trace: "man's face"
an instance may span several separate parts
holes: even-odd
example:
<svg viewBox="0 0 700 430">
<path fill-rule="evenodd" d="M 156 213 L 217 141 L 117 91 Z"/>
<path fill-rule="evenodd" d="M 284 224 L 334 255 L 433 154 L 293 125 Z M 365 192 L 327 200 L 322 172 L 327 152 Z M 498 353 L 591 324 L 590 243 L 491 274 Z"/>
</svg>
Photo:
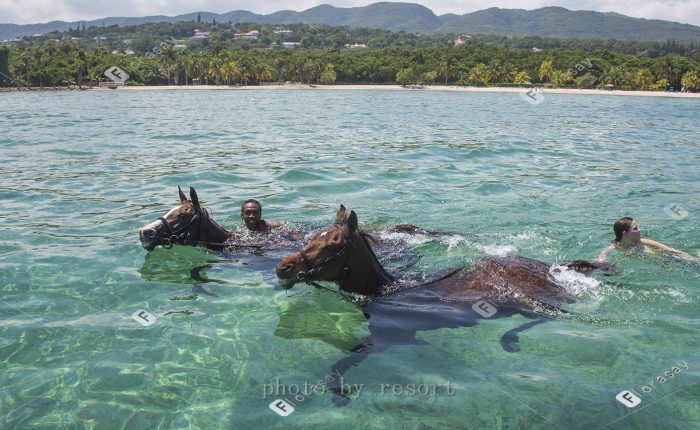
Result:
<svg viewBox="0 0 700 430">
<path fill-rule="evenodd" d="M 244 205 L 243 210 L 241 216 L 243 222 L 247 228 L 253 230 L 257 229 L 259 222 L 261 219 L 261 211 L 260 207 L 256 204 L 251 202 Z"/>
</svg>

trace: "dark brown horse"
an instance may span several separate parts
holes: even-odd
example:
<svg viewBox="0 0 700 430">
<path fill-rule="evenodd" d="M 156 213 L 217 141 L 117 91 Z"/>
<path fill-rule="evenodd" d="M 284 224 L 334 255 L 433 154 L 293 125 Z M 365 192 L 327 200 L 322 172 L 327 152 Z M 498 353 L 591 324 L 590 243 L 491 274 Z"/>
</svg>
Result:
<svg viewBox="0 0 700 430">
<path fill-rule="evenodd" d="M 411 287 L 400 287 L 395 278 L 381 266 L 369 243 L 368 235 L 358 230 L 358 220 L 354 210 L 346 218 L 346 209 L 341 205 L 333 226 L 316 233 L 300 251 L 286 257 L 277 264 L 276 271 L 282 288 L 290 288 L 297 282 L 329 281 L 338 283 L 341 290 L 373 297 L 362 304 L 363 312 L 369 320 L 370 335 L 350 351 L 350 355 L 332 365 L 332 371 L 340 375 L 366 357 L 369 352 L 382 350 L 392 345 L 418 343 L 415 337 L 417 331 L 477 325 L 479 319 L 503 317 L 518 314 L 535 320 L 511 330 L 502 336 L 501 344 L 506 351 L 519 351 L 518 333 L 546 321 L 560 311 L 561 306 L 574 301 L 563 288 L 556 284 L 550 274 L 551 264 L 520 257 L 487 257 L 476 262 L 471 268 L 456 270 L 434 281 Z M 612 267 L 604 264 L 576 261 L 566 265 L 571 269 L 581 272 Z"/>
<path fill-rule="evenodd" d="M 150 251 L 159 245 L 168 247 L 176 244 L 193 245 L 202 245 L 213 250 L 221 250 L 226 247 L 225 242 L 232 237 L 232 233 L 219 226 L 209 215 L 206 209 L 201 207 L 195 189 L 190 186 L 190 197 L 189 201 L 179 186 L 178 189 L 181 204 L 174 207 L 157 220 L 139 229 L 139 238 L 142 245 L 145 249 Z"/>
</svg>

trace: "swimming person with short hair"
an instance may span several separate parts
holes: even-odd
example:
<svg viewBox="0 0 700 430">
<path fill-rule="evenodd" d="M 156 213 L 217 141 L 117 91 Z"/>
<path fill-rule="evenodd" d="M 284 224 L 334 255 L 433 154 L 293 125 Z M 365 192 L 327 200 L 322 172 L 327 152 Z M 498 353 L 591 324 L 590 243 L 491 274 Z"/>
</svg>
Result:
<svg viewBox="0 0 700 430">
<path fill-rule="evenodd" d="M 272 220 L 266 220 L 262 219 L 262 207 L 259 201 L 252 199 L 248 199 L 241 205 L 241 218 L 245 227 L 249 230 L 255 231 L 268 232 L 273 229 L 281 228 L 283 226 L 280 222 Z"/>
<path fill-rule="evenodd" d="M 287 238 L 292 241 L 297 241 L 303 238 L 300 233 L 287 227 L 278 221 L 267 219 L 268 220 L 262 219 L 262 207 L 260 202 L 254 199 L 248 199 L 241 205 L 241 211 L 242 227 L 246 227 L 244 231 L 268 233 L 275 230 L 280 234 L 287 235 Z"/>
<path fill-rule="evenodd" d="M 614 249 L 621 250 L 630 250 L 647 253 L 666 254 L 672 253 L 674 256 L 681 257 L 685 259 L 697 260 L 696 258 L 682 251 L 675 249 L 656 241 L 649 239 L 641 238 L 641 230 L 635 220 L 630 217 L 622 217 L 614 223 L 613 228 L 615 235 L 615 239 L 607 247 L 603 249 L 598 258 L 598 261 L 605 261 L 608 253 Z"/>
</svg>

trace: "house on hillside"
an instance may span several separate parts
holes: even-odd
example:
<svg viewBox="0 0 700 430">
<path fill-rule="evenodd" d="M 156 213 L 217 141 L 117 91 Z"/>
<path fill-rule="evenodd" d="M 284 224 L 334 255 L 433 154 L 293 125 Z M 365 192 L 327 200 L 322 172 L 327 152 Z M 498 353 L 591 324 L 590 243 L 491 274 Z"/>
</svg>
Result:
<svg viewBox="0 0 700 430">
<path fill-rule="evenodd" d="M 22 39 L 18 37 L 15 37 L 11 39 L 6 39 L 2 41 L 2 44 L 8 46 L 13 46 L 24 43 Z"/>
<path fill-rule="evenodd" d="M 205 40 L 209 38 L 210 36 L 210 32 L 206 32 L 202 31 L 199 29 L 195 29 L 194 32 L 194 36 L 190 37 L 189 39 L 190 41 L 197 40 Z"/>
<path fill-rule="evenodd" d="M 460 35 L 452 41 L 453 45 L 454 46 L 458 46 L 463 44 L 466 43 L 467 40 L 472 38 L 472 36 L 462 34 L 464 35 Z"/>
<path fill-rule="evenodd" d="M 260 34 L 259 30 L 253 29 L 248 32 L 244 33 L 235 33 L 234 35 L 234 39 L 239 39 L 256 40 L 259 38 Z"/>
</svg>

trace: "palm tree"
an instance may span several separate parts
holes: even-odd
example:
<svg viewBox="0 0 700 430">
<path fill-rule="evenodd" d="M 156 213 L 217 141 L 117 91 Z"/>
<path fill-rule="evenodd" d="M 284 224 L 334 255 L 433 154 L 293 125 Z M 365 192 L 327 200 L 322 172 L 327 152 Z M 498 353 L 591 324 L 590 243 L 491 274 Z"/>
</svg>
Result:
<svg viewBox="0 0 700 430">
<path fill-rule="evenodd" d="M 203 76 L 205 81 L 205 85 L 208 85 L 209 75 L 208 70 L 209 72 L 209 66 L 211 62 L 211 57 L 205 53 L 200 53 L 196 57 L 197 68 L 199 72 L 198 71 L 198 76 Z"/>
<path fill-rule="evenodd" d="M 273 69 L 269 64 L 260 62 L 255 65 L 255 73 L 259 84 L 264 80 L 268 80 L 272 78 L 273 74 Z"/>
<path fill-rule="evenodd" d="M 274 68 L 275 77 L 278 82 L 282 82 L 284 77 L 284 71 L 287 66 L 287 60 L 286 58 L 276 57 L 273 62 Z"/>
<path fill-rule="evenodd" d="M 446 86 L 449 78 L 453 78 L 455 74 L 455 68 L 456 58 L 452 54 L 448 54 L 443 58 L 439 64 L 439 72 L 440 76 L 444 76 Z"/>
<path fill-rule="evenodd" d="M 82 49 L 78 51 L 77 62 L 78 60 L 78 69 L 77 78 L 79 89 L 82 89 L 82 83 L 84 78 L 87 73 L 87 65 L 86 54 Z"/>
<path fill-rule="evenodd" d="M 490 71 L 487 65 L 480 63 L 474 67 L 470 69 L 469 73 L 468 78 L 470 82 L 480 84 L 484 86 L 488 86 L 492 79 Z"/>
<path fill-rule="evenodd" d="M 196 59 L 194 54 L 188 54 L 182 57 L 182 65 L 185 77 L 185 85 L 188 85 L 188 80 L 194 79 L 196 76 L 197 70 L 197 64 Z"/>
<path fill-rule="evenodd" d="M 659 75 L 660 78 L 665 78 L 671 86 L 675 86 L 679 75 L 679 71 L 671 57 L 665 56 L 661 64 L 661 72 Z"/>
<path fill-rule="evenodd" d="M 161 51 L 160 60 L 165 66 L 167 71 L 168 81 L 168 85 L 172 84 L 171 83 L 171 76 L 172 66 L 175 62 L 177 58 L 177 54 L 175 50 L 172 45 L 166 44 Z"/>
<path fill-rule="evenodd" d="M 320 83 L 325 84 L 331 84 L 335 82 L 337 78 L 337 75 L 334 68 L 333 64 L 330 64 L 325 67 L 323 72 L 321 75 L 320 79 Z"/>
<path fill-rule="evenodd" d="M 603 84 L 613 85 L 617 87 L 621 87 L 625 79 L 625 71 L 623 66 L 617 66 L 615 67 L 611 67 L 607 72 L 603 79 Z"/>
<path fill-rule="evenodd" d="M 502 83 L 511 81 L 515 73 L 510 69 L 508 65 L 504 64 L 500 59 L 495 59 L 490 62 L 489 67 L 489 72 L 492 80 L 496 82 Z"/>
<path fill-rule="evenodd" d="M 20 72 L 26 76 L 25 80 L 27 86 L 31 86 L 31 80 L 30 75 L 32 63 L 33 64 L 31 51 L 28 49 L 22 49 L 19 55 L 18 59 L 21 67 Z"/>
<path fill-rule="evenodd" d="M 649 88 L 654 81 L 654 77 L 652 73 L 646 68 L 641 68 L 637 70 L 634 76 L 633 81 L 637 89 L 645 90 Z"/>
<path fill-rule="evenodd" d="M 43 82 L 44 66 L 42 60 L 42 55 L 43 53 L 41 49 L 36 49 L 34 55 L 34 57 L 36 64 L 39 81 L 40 88 L 43 89 Z"/>
<path fill-rule="evenodd" d="M 185 67 L 185 55 L 183 55 L 179 53 L 176 54 L 174 79 L 176 86 L 179 82 L 181 74 L 183 74 Z M 185 73 L 185 86 L 187 83 L 187 78 Z"/>
<path fill-rule="evenodd" d="M 238 73 L 238 77 L 240 80 L 240 84 L 243 85 L 245 80 L 247 82 L 251 73 L 253 69 L 253 65 L 249 59 L 244 57 L 239 59 L 237 63 L 237 67 L 239 71 Z"/>
<path fill-rule="evenodd" d="M 681 81 L 682 86 L 688 91 L 692 92 L 700 87 L 700 79 L 695 71 L 689 70 L 682 76 Z"/>
<path fill-rule="evenodd" d="M 234 60 L 229 58 L 225 60 L 221 66 L 220 72 L 223 79 L 228 86 L 232 81 L 241 77 L 242 76 L 242 72 L 238 65 Z"/>
<path fill-rule="evenodd" d="M 550 82 L 555 70 L 553 66 L 553 60 L 549 59 L 542 62 L 539 71 L 539 78 L 542 82 L 546 78 Z"/>
<path fill-rule="evenodd" d="M 529 74 L 525 71 L 520 71 L 516 73 L 514 79 L 513 77 L 513 82 L 514 84 L 523 85 L 531 84 L 531 78 Z"/>
<path fill-rule="evenodd" d="M 219 77 L 220 73 L 219 71 L 220 65 L 219 67 L 220 59 L 217 57 L 211 57 L 208 63 L 206 71 L 207 80 L 208 82 L 208 78 L 213 78 L 215 85 L 219 86 Z"/>
</svg>

